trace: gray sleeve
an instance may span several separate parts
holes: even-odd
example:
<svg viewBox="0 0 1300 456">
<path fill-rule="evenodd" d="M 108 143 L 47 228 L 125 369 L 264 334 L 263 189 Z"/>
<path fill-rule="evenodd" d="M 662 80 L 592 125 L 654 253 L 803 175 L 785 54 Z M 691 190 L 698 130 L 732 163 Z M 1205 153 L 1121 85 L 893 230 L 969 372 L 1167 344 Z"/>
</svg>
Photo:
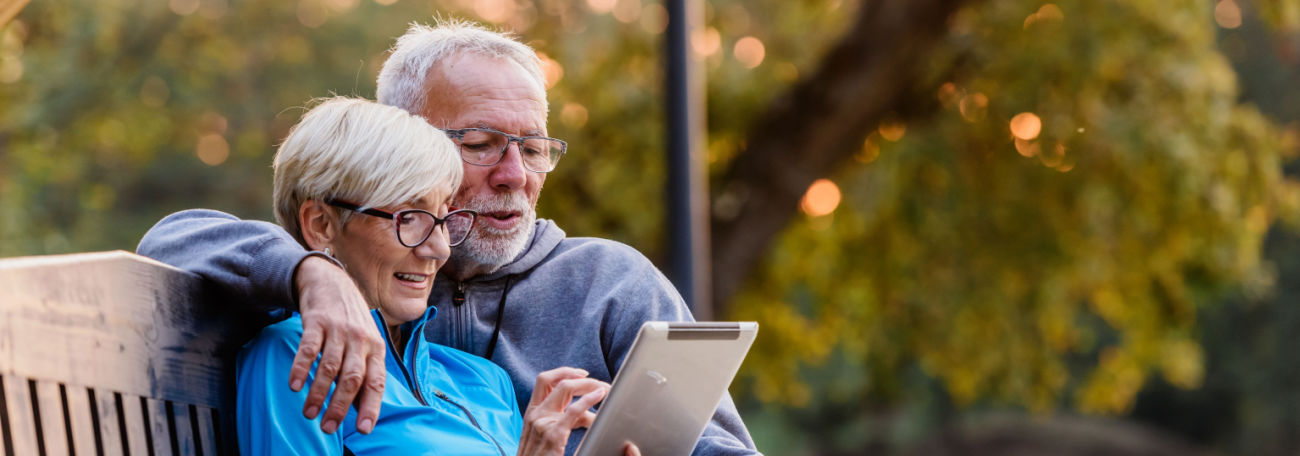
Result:
<svg viewBox="0 0 1300 456">
<path fill-rule="evenodd" d="M 664 275 L 639 253 L 634 253 L 636 266 L 631 269 L 635 272 L 626 275 L 607 297 L 616 322 L 606 343 L 611 348 L 609 357 L 616 369 L 621 368 L 624 359 L 642 324 L 646 321 L 660 320 L 671 321 L 693 321 L 694 319 L 682 297 Z M 748 455 L 759 454 L 729 394 L 724 397 L 693 451 L 693 455 Z"/>
<path fill-rule="evenodd" d="M 261 308 L 282 308 L 287 305 L 296 307 L 296 298 L 292 278 L 297 265 L 307 254 L 306 250 L 279 226 L 265 222 L 244 220 L 219 211 L 195 209 L 171 214 L 160 221 L 145 234 L 137 248 L 137 253 L 202 276 L 221 293 L 238 302 Z"/>
</svg>

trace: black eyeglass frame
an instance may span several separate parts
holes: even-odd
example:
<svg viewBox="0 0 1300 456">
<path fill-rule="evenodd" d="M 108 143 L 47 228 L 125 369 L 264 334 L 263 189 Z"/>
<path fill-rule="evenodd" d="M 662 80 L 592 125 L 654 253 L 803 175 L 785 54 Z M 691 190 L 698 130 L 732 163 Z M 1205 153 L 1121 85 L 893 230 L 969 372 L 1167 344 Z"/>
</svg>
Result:
<svg viewBox="0 0 1300 456">
<path fill-rule="evenodd" d="M 567 142 L 561 139 L 543 136 L 515 136 L 495 129 L 478 127 L 470 127 L 472 128 L 450 129 L 441 130 L 451 139 L 462 140 L 466 132 L 477 131 L 489 132 L 501 135 L 507 139 L 496 160 L 490 163 L 475 163 L 465 159 L 463 152 L 461 156 L 462 160 L 472 165 L 488 167 L 497 165 L 503 160 L 511 143 L 518 143 L 522 149 L 526 140 L 538 139 L 555 141 L 560 144 L 560 150 L 558 155 L 550 160 L 550 169 L 544 170 L 535 170 L 528 167 L 524 160 L 524 167 L 532 172 L 545 174 L 554 170 L 567 151 Z"/>
<path fill-rule="evenodd" d="M 465 236 L 455 243 L 451 243 L 449 238 L 449 247 L 455 247 L 467 240 L 477 218 L 477 212 L 469 209 L 462 209 L 451 211 L 441 218 L 428 211 L 419 209 L 410 209 L 393 212 L 389 212 L 373 208 L 360 206 L 349 202 L 331 198 L 324 200 L 326 204 L 360 213 L 393 221 L 394 233 L 399 243 L 408 248 L 414 248 L 424 243 L 440 226 L 444 226 L 451 217 L 458 214 L 467 214 L 471 216 L 470 224 Z M 408 213 L 422 213 L 427 214 L 434 219 L 433 228 L 428 232 L 417 242 L 412 245 L 403 241 L 400 232 L 400 224 L 397 218 Z"/>
</svg>

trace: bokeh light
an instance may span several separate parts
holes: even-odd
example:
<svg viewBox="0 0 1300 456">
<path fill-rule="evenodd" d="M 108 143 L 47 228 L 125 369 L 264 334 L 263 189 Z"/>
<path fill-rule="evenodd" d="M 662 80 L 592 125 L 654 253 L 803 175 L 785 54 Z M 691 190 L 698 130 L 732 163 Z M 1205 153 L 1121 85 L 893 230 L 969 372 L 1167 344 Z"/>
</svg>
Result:
<svg viewBox="0 0 1300 456">
<path fill-rule="evenodd" d="M 801 210 L 809 215 L 816 217 L 827 215 L 833 212 L 839 205 L 842 197 L 841 192 L 837 185 L 828 179 L 818 179 L 810 185 L 801 202 Z"/>
<path fill-rule="evenodd" d="M 575 129 L 583 127 L 586 123 L 588 119 L 588 110 L 581 104 L 573 102 L 569 102 L 564 104 L 560 114 L 560 119 L 567 127 Z"/>
<path fill-rule="evenodd" d="M 615 19 L 623 23 L 628 24 L 635 22 L 639 19 L 642 9 L 640 0 L 618 0 L 612 11 Z"/>
<path fill-rule="evenodd" d="M 692 48 L 698 56 L 705 57 L 713 55 L 719 50 L 721 43 L 720 32 L 716 29 L 711 27 L 703 30 L 698 30 L 693 33 L 691 39 L 691 44 Z"/>
<path fill-rule="evenodd" d="M 962 96 L 961 92 L 954 83 L 948 82 L 941 85 L 936 94 L 936 97 L 945 108 L 949 108 L 960 102 Z"/>
<path fill-rule="evenodd" d="M 1066 154 L 1066 147 L 1059 143 L 1039 154 L 1039 159 L 1042 164 L 1050 168 L 1057 168 L 1063 164 Z"/>
<path fill-rule="evenodd" d="M 516 5 L 513 0 L 479 0 L 474 3 L 474 12 L 487 21 L 499 24 L 515 16 L 516 12 Z"/>
<path fill-rule="evenodd" d="M 337 11 L 347 11 L 357 6 L 359 0 L 329 0 L 330 7 Z M 214 0 L 205 0 L 204 3 L 206 4 Z M 224 2 L 226 0 L 216 0 Z"/>
<path fill-rule="evenodd" d="M 1025 140 L 1019 138 L 1015 138 L 1014 143 L 1017 152 L 1024 157 L 1034 157 L 1040 153 L 1040 147 L 1036 141 Z"/>
<path fill-rule="evenodd" d="M 656 34 L 662 34 L 666 29 L 668 18 L 667 10 L 661 5 L 657 3 L 653 3 L 645 6 L 640 17 L 640 24 L 643 30 L 649 33 Z"/>
<path fill-rule="evenodd" d="M 170 10 L 178 15 L 185 16 L 192 14 L 197 11 L 200 5 L 198 0 L 170 0 L 168 4 Z"/>
<path fill-rule="evenodd" d="M 864 142 L 861 151 L 853 157 L 859 162 L 864 164 L 873 162 L 878 158 L 880 150 L 879 151 L 879 146 L 873 138 L 869 136 Z"/>
<path fill-rule="evenodd" d="M 754 68 L 760 65 L 763 61 L 765 57 L 765 49 L 763 43 L 757 38 L 751 36 L 747 36 L 738 40 L 734 46 L 733 51 L 734 57 L 743 65 L 747 68 Z"/>
<path fill-rule="evenodd" d="M 592 11 L 599 14 L 610 13 L 615 6 L 618 0 L 587 0 L 587 4 Z"/>
<path fill-rule="evenodd" d="M 548 90 L 553 87 L 563 78 L 564 72 L 562 65 L 558 62 L 550 58 L 544 53 L 538 52 L 538 56 L 540 60 L 543 73 L 546 79 L 546 86 Z"/>
<path fill-rule="evenodd" d="M 1064 17 L 1063 11 L 1057 6 L 1049 3 L 1042 6 L 1035 12 L 1026 17 L 1023 23 L 1023 28 L 1027 29 L 1032 25 L 1036 23 L 1054 23 L 1063 21 Z"/>
<path fill-rule="evenodd" d="M 229 143 L 219 134 L 212 133 L 200 136 L 196 148 L 196 154 L 201 161 L 210 166 L 217 166 L 225 162 L 229 156 Z"/>
<path fill-rule="evenodd" d="M 1242 12 L 1238 4 L 1233 0 L 1220 0 L 1216 5 L 1214 11 L 1215 22 L 1221 27 L 1228 29 L 1234 29 L 1240 27 L 1242 23 Z"/>
<path fill-rule="evenodd" d="M 881 137 L 887 140 L 895 142 L 900 140 L 904 137 L 907 128 L 905 123 L 895 120 L 887 120 L 880 123 L 878 130 Z"/>
<path fill-rule="evenodd" d="M 1013 117 L 1010 122 L 1010 129 L 1012 133 L 1016 138 L 1024 140 L 1033 140 L 1040 134 L 1042 125 L 1041 120 L 1037 115 L 1031 112 L 1023 112 Z"/>
</svg>

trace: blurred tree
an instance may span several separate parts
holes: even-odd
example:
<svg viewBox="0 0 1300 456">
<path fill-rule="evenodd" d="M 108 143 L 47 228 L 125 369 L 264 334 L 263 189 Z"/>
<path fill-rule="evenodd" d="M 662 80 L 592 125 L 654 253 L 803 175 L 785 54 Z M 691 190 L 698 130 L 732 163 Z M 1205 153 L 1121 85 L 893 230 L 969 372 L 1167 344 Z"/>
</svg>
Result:
<svg viewBox="0 0 1300 456">
<path fill-rule="evenodd" d="M 1181 390 L 1158 380 L 1150 382 L 1138 397 L 1130 416 L 1179 433 L 1190 440 L 1216 447 L 1226 454 L 1293 455 L 1300 451 L 1300 393 L 1295 386 L 1300 383 L 1300 357 L 1291 349 L 1300 342 L 1300 334 L 1294 330 L 1300 323 L 1300 271 L 1300 233 L 1276 227 L 1269 232 L 1264 245 L 1265 259 L 1276 265 L 1278 285 L 1263 299 L 1234 295 L 1221 304 L 1204 310 L 1200 316 L 1199 341 L 1205 349 L 1205 379 L 1202 389 Z M 1283 140 L 1294 143 L 1300 130 L 1300 90 L 1295 89 L 1300 69 L 1300 4 L 1293 2 L 1240 3 L 1240 26 L 1219 28 L 1218 44 L 1241 78 L 1241 100 L 1258 106 L 1262 112 L 1286 127 Z M 1299 170 L 1294 159 L 1286 165 L 1287 176 L 1294 178 Z"/>
<path fill-rule="evenodd" d="M 802 215 L 785 228 L 733 302 L 733 318 L 762 320 L 765 332 L 749 361 L 753 391 L 765 401 L 829 411 L 856 407 L 856 414 L 790 421 L 810 434 L 814 447 L 834 448 L 845 430 L 871 428 L 854 416 L 897 415 L 900 405 L 927 402 L 935 392 L 910 372 L 941 380 L 941 394 L 958 405 L 1009 403 L 1044 411 L 1064 406 L 1103 413 L 1125 412 L 1152 373 L 1180 388 L 1200 386 L 1204 367 L 1197 325 L 1197 312 L 1234 291 L 1256 300 L 1271 288 L 1275 271 L 1261 257 L 1264 234 L 1279 216 L 1294 220 L 1298 200 L 1295 184 L 1283 178 L 1281 162 L 1296 152 L 1277 127 L 1251 107 L 1238 104 L 1235 73 L 1215 47 L 1216 11 L 1202 2 L 1007 2 L 970 5 L 957 13 L 937 49 L 925 56 L 923 70 L 902 84 L 878 90 L 901 97 L 863 142 L 818 137 L 819 125 L 758 120 L 731 161 L 749 161 L 749 152 L 779 138 L 786 155 L 732 166 L 767 169 L 756 182 L 783 189 L 803 185 Z M 825 151 L 823 143 L 851 149 L 853 159 L 836 161 L 829 176 L 805 176 L 802 182 L 777 182 L 777 172 L 845 150 Z M 709 102 L 743 112 L 760 112 L 761 103 L 741 96 L 755 87 L 722 88 Z M 736 208 L 724 179 L 714 211 Z M 767 214 L 794 213 L 794 205 L 763 209 Z M 780 217 L 768 215 L 745 224 L 780 223 Z M 937 105 L 937 115 L 916 116 Z M 873 434 L 858 431 L 857 442 Z"/>
</svg>

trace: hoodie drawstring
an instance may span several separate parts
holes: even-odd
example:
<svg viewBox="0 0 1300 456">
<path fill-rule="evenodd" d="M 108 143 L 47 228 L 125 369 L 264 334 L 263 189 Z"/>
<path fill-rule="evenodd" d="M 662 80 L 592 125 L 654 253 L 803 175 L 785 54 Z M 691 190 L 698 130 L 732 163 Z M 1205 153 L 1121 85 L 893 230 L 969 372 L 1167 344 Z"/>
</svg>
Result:
<svg viewBox="0 0 1300 456">
<path fill-rule="evenodd" d="M 498 306 L 496 320 L 491 338 L 485 358 L 491 360 L 498 342 L 499 334 L 504 312 L 507 295 L 512 284 L 510 276 L 506 276 L 505 285 L 502 292 Z"/>
</svg>

